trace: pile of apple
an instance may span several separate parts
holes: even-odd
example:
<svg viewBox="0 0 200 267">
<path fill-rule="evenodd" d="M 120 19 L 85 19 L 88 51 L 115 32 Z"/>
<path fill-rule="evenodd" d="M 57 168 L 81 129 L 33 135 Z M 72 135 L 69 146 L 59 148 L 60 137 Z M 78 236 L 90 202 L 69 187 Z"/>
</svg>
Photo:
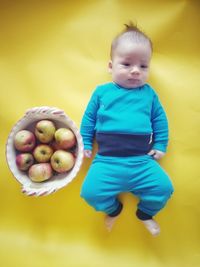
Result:
<svg viewBox="0 0 200 267">
<path fill-rule="evenodd" d="M 27 172 L 30 179 L 35 182 L 42 182 L 50 179 L 53 175 L 70 171 L 73 167 L 75 163 L 75 159 L 74 150 L 76 146 L 77 141 L 75 136 L 73 132 L 68 128 L 60 128 L 56 129 L 54 122 L 50 120 L 45 119 L 37 122 L 33 130 L 34 131 L 26 130 L 28 129 L 20 130 L 14 137 L 14 146 L 16 150 L 16 164 L 19 170 Z"/>
</svg>

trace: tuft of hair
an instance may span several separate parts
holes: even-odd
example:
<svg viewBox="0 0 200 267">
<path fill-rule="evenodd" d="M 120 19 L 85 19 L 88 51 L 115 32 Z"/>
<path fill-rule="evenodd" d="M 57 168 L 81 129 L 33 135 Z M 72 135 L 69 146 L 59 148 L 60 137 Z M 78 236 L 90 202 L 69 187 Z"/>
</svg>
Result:
<svg viewBox="0 0 200 267">
<path fill-rule="evenodd" d="M 137 23 L 134 24 L 131 20 L 128 24 L 124 24 L 125 28 L 122 32 L 122 33 L 130 31 L 141 32 L 142 32 L 137 25 Z"/>
<path fill-rule="evenodd" d="M 153 45 L 151 39 L 136 25 L 138 24 L 133 24 L 133 22 L 129 22 L 128 24 L 124 24 L 125 28 L 122 32 L 117 35 L 112 42 L 111 47 L 111 52 L 110 54 L 112 59 L 113 52 L 121 41 L 126 41 L 138 43 L 147 43 L 149 44 L 152 51 L 153 51 Z"/>
</svg>

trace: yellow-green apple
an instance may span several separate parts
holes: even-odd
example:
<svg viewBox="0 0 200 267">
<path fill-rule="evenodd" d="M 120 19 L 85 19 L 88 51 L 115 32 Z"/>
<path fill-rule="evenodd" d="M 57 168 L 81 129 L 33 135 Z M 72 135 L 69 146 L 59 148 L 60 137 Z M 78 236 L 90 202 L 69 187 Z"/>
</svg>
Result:
<svg viewBox="0 0 200 267">
<path fill-rule="evenodd" d="M 38 164 L 33 164 L 29 169 L 28 174 L 30 179 L 35 182 L 42 182 L 47 180 L 51 178 L 53 174 L 53 171 L 50 163 L 36 163 Z"/>
<path fill-rule="evenodd" d="M 54 134 L 56 130 L 55 124 L 52 121 L 48 120 L 42 120 L 38 122 L 37 123 L 35 127 L 35 134 L 38 140 L 43 143 L 48 143 L 52 141 L 54 137 Z"/>
<path fill-rule="evenodd" d="M 72 153 L 71 153 L 67 151 L 62 150 L 59 150 L 55 151 L 51 158 L 51 165 L 54 170 L 59 173 L 61 173 L 69 171 L 73 167 L 75 162 L 75 158 L 73 157 Z"/>
<path fill-rule="evenodd" d="M 34 148 L 36 141 L 36 139 L 34 135 L 31 131 L 26 130 L 22 130 L 18 132 L 17 132 L 15 136 L 14 137 L 14 145 L 17 150 L 23 152 L 29 152 Z"/>
<path fill-rule="evenodd" d="M 33 151 L 33 154 L 36 161 L 40 163 L 44 163 L 49 161 L 53 153 L 53 150 L 49 145 L 45 144 L 41 144 L 37 145 Z"/>
<path fill-rule="evenodd" d="M 56 130 L 55 135 L 55 139 L 58 146 L 59 147 L 62 149 L 68 149 L 72 147 L 76 144 L 76 138 L 74 134 L 70 129 L 66 128 L 58 128 L 60 129 Z"/>
<path fill-rule="evenodd" d="M 22 154 L 18 154 L 16 157 L 16 164 L 19 170 L 25 171 L 28 170 L 31 165 L 33 165 L 34 161 L 34 159 L 31 153 L 20 153 Z"/>
</svg>

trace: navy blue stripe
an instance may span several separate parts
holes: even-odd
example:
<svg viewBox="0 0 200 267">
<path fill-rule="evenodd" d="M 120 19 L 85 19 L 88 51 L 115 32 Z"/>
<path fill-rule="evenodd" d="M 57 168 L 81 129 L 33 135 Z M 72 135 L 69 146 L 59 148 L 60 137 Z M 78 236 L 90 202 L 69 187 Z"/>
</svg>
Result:
<svg viewBox="0 0 200 267">
<path fill-rule="evenodd" d="M 125 134 L 111 133 L 107 133 L 97 132 L 96 135 L 96 140 L 98 144 L 98 154 L 105 156 L 115 156 L 122 157 L 131 156 L 142 155 L 146 154 L 151 150 L 152 146 L 151 138 L 151 134 L 143 134 L 139 135 L 135 134 Z"/>
<path fill-rule="evenodd" d="M 136 212 L 136 216 L 141 220 L 148 220 L 152 219 L 152 216 L 147 214 L 142 211 L 138 209 Z"/>
<path fill-rule="evenodd" d="M 107 215 L 111 216 L 109 217 L 114 217 L 120 214 L 123 208 L 123 206 L 121 202 L 119 202 L 119 205 L 117 209 L 113 212 Z"/>
</svg>

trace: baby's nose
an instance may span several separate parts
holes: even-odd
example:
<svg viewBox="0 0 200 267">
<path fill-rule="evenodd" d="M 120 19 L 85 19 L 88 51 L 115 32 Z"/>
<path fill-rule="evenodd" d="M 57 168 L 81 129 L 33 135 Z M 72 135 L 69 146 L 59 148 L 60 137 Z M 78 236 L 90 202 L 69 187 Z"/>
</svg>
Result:
<svg viewBox="0 0 200 267">
<path fill-rule="evenodd" d="M 131 70 L 131 73 L 136 74 L 140 73 L 140 71 L 138 67 L 137 66 L 133 66 Z"/>
</svg>

